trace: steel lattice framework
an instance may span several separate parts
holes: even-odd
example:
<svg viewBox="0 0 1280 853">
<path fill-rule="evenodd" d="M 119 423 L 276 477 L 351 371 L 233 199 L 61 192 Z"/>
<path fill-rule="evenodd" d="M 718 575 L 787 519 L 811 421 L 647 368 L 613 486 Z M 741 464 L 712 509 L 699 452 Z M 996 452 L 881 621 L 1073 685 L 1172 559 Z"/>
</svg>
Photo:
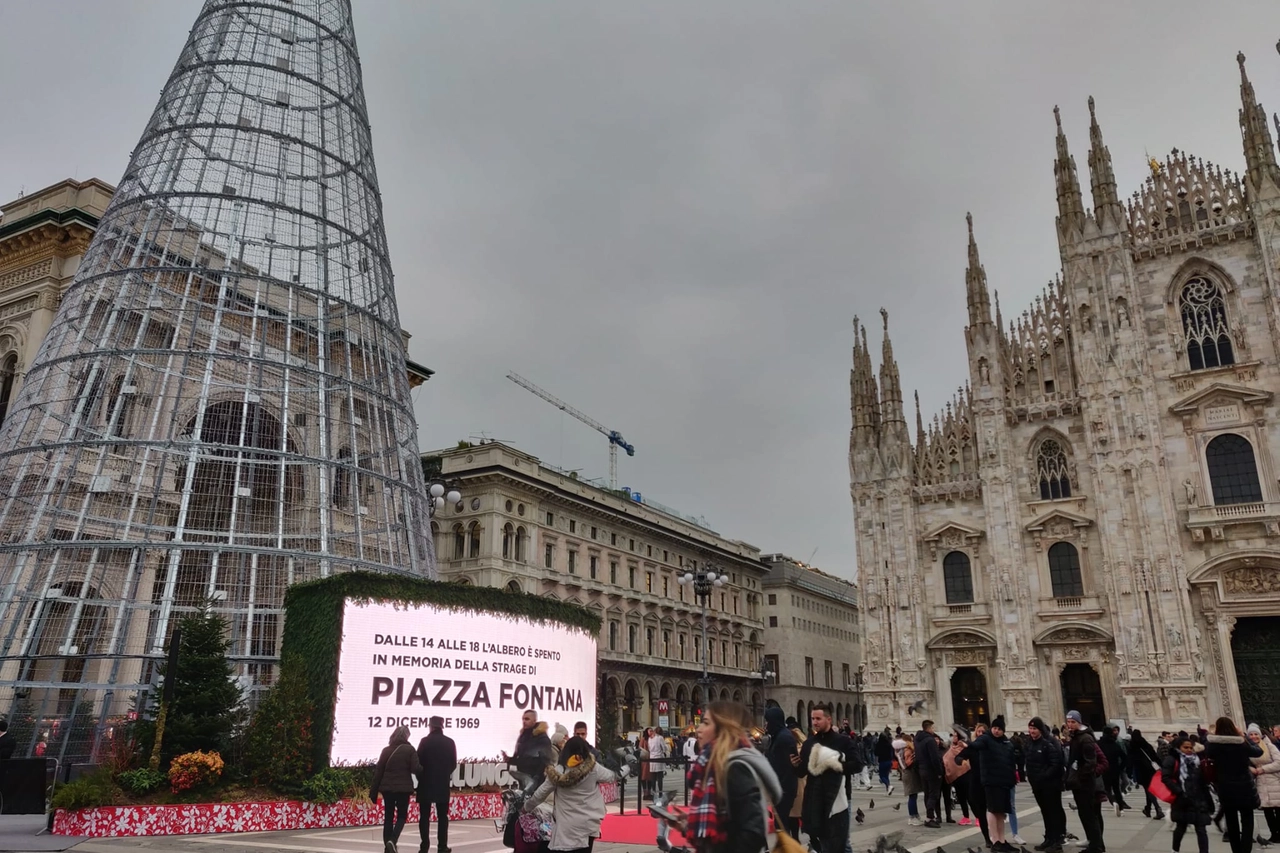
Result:
<svg viewBox="0 0 1280 853">
<path fill-rule="evenodd" d="M 41 731 L 51 733 L 49 755 L 80 758 L 151 683 L 174 619 L 208 601 L 231 622 L 231 654 L 247 689 L 272 682 L 286 586 L 351 568 L 434 575 L 427 505 L 349 0 L 207 0 L 90 247 L 0 431 L 0 683 L 13 725 L 30 724 L 19 750 L 29 750 Z"/>
</svg>

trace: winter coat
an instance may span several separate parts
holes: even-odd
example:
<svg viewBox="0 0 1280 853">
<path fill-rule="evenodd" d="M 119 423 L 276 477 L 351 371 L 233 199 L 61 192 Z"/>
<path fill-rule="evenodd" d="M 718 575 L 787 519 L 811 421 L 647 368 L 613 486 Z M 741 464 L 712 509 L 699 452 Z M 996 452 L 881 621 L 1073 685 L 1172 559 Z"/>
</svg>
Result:
<svg viewBox="0 0 1280 853">
<path fill-rule="evenodd" d="M 1037 793 L 1044 792 L 1060 793 L 1063 789 L 1065 757 L 1062 747 L 1052 736 L 1042 733 L 1041 738 L 1027 738 L 1025 750 L 1026 773 L 1033 791 Z"/>
<path fill-rule="evenodd" d="M 1215 786 L 1223 806 L 1230 808 L 1254 810 L 1255 786 L 1250 770 L 1252 766 L 1251 759 L 1263 755 L 1262 750 L 1242 736 L 1208 735 L 1205 754 L 1214 762 Z"/>
<path fill-rule="evenodd" d="M 699 849 L 707 853 L 764 853 L 767 842 L 767 807 L 763 799 L 775 804 L 781 796 L 781 784 L 765 756 L 757 750 L 743 748 L 730 753 L 727 762 L 728 787 L 725 793 L 728 814 L 721 814 L 721 821 L 727 821 L 728 837 L 723 844 Z M 757 776 L 764 787 L 762 792 L 756 782 Z"/>
<path fill-rule="evenodd" d="M 523 730 L 518 738 L 515 753 L 511 758 L 517 772 L 530 776 L 536 781 L 541 781 L 546 769 L 554 764 L 558 756 L 558 751 L 551 742 L 548 733 L 548 723 L 539 721 L 532 730 Z"/>
<path fill-rule="evenodd" d="M 877 761 L 892 761 L 895 757 L 891 738 L 884 734 L 881 734 L 876 743 L 874 751 Z"/>
<path fill-rule="evenodd" d="M 931 779 L 941 779 L 943 775 L 942 753 L 935 734 L 921 730 L 915 735 L 916 769 L 922 784 Z"/>
<path fill-rule="evenodd" d="M 1086 729 L 1079 729 L 1072 735 L 1068 750 L 1066 787 L 1075 794 L 1084 795 L 1089 793 L 1100 794 L 1101 798 L 1106 799 L 1106 792 L 1100 792 L 1096 781 L 1098 775 L 1096 771 L 1099 757 L 1105 758 L 1090 731 Z"/>
<path fill-rule="evenodd" d="M 1189 770 L 1185 786 L 1182 784 L 1180 769 L 1183 758 L 1182 753 L 1171 749 L 1162 762 L 1161 775 L 1165 785 L 1176 797 L 1170 808 L 1171 818 L 1175 824 L 1179 823 L 1197 826 L 1204 826 L 1211 822 L 1215 807 L 1209 785 L 1203 781 L 1203 764 Z M 1201 746 L 1197 743 L 1197 750 L 1203 750 Z M 1199 755 L 1203 760 L 1203 751 Z"/>
<path fill-rule="evenodd" d="M 903 793 L 908 796 L 923 793 L 924 789 L 917 765 L 918 757 L 915 753 L 914 743 L 900 739 L 894 739 L 893 744 L 901 773 L 902 789 Z M 907 762 L 910 754 L 910 766 Z"/>
<path fill-rule="evenodd" d="M 457 765 L 456 743 L 439 729 L 433 729 L 421 740 L 417 749 L 418 759 L 421 769 L 417 794 L 420 803 L 438 802 L 449 798 L 451 778 Z"/>
<path fill-rule="evenodd" d="M 1263 737 L 1257 746 L 1264 751 L 1264 755 L 1251 759 L 1253 766 L 1261 770 L 1255 781 L 1262 808 L 1280 808 L 1280 749 L 1269 738 Z"/>
<path fill-rule="evenodd" d="M 1118 740 L 1112 732 L 1109 730 L 1104 732 L 1098 741 L 1098 745 L 1107 759 L 1109 767 L 1105 775 L 1109 778 L 1117 778 L 1124 764 L 1124 758 Z"/>
<path fill-rule="evenodd" d="M 767 727 L 771 738 L 768 750 L 769 762 L 781 785 L 782 797 L 796 796 L 799 782 L 790 759 L 797 754 L 798 749 L 795 737 L 784 724 L 782 708 L 770 707 L 765 713 Z"/>
<path fill-rule="evenodd" d="M 987 732 L 977 738 L 959 753 L 961 759 L 970 759 L 977 754 L 981 754 L 980 773 L 982 784 L 985 788 L 1001 788 L 1012 789 L 1016 784 L 1016 772 L 1012 745 L 1006 735 L 997 739 Z"/>
<path fill-rule="evenodd" d="M 605 813 L 605 802 L 598 785 L 617 781 L 617 776 L 611 771 L 597 764 L 594 757 L 588 756 L 581 764 L 567 769 L 561 766 L 549 766 L 545 772 L 546 779 L 526 802 L 523 808 L 524 812 L 531 812 L 551 794 L 555 794 L 553 807 L 554 823 L 549 846 L 549 850 L 575 850 L 588 847 L 590 838 L 599 836 L 601 822 Z"/>
<path fill-rule="evenodd" d="M 796 775 L 807 779 L 802 814 L 802 818 L 807 832 L 814 837 L 821 837 L 837 802 L 844 797 L 844 776 L 842 756 L 847 754 L 852 747 L 850 739 L 841 733 L 832 730 L 821 734 L 814 734 L 805 741 L 801 754 L 801 761 L 794 771 Z M 825 747 L 826 751 L 835 753 L 834 757 L 824 754 L 820 761 L 812 754 L 817 747 Z"/>
<path fill-rule="evenodd" d="M 1156 766 L 1161 766 L 1163 762 L 1151 745 L 1140 733 L 1135 733 L 1131 738 L 1130 742 L 1129 757 L 1135 780 L 1144 788 L 1148 786 L 1156 771 Z"/>
<path fill-rule="evenodd" d="M 370 788 L 370 799 L 376 802 L 380 793 L 412 793 L 414 789 L 412 775 L 418 774 L 421 770 L 417 751 L 408 743 L 407 736 L 393 736 L 393 742 L 383 749 L 377 762 Z"/>
<path fill-rule="evenodd" d="M 957 742 L 950 745 L 943 755 L 944 779 L 947 784 L 952 784 L 968 773 L 971 765 L 965 761 L 957 761 L 956 758 L 964 747 L 963 742 Z"/>
<path fill-rule="evenodd" d="M 16 737 L 10 732 L 7 731 L 0 735 L 0 760 L 7 760 L 12 758 L 16 750 L 17 744 Z"/>
</svg>

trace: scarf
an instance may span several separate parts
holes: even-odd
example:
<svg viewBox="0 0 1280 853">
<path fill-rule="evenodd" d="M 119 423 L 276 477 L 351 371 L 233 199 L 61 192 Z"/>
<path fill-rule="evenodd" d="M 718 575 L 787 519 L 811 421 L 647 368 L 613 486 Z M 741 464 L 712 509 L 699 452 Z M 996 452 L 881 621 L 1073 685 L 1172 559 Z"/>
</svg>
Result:
<svg viewBox="0 0 1280 853">
<path fill-rule="evenodd" d="M 1193 771 L 1198 771 L 1200 760 L 1194 753 L 1190 755 L 1180 754 L 1179 759 L 1179 781 L 1185 792 L 1188 776 Z"/>
<path fill-rule="evenodd" d="M 709 763 L 712 745 L 708 745 L 701 750 L 688 769 L 687 780 L 691 791 L 687 822 L 686 838 L 706 840 L 710 845 L 724 844 L 728 839 L 727 822 L 722 822 L 721 810 L 717 801 L 717 781 L 709 769 Z M 739 742 L 738 748 L 753 748 L 749 739 L 744 736 Z"/>
</svg>

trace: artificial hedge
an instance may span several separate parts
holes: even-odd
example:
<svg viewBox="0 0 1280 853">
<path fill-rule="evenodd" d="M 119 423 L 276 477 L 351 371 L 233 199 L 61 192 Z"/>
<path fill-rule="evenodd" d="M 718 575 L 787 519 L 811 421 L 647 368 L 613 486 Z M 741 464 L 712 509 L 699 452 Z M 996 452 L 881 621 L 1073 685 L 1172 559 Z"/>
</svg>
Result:
<svg viewBox="0 0 1280 853">
<path fill-rule="evenodd" d="M 429 604 L 452 609 L 504 613 L 542 623 L 557 623 L 597 636 L 602 622 L 595 613 L 584 607 L 524 593 L 380 573 L 355 571 L 297 584 L 288 589 L 285 599 L 285 619 L 281 651 L 281 670 L 300 668 L 304 674 L 314 713 L 314 769 L 318 771 L 329 766 L 330 737 L 324 734 L 333 731 L 344 601 L 350 599 L 362 602 L 402 602 L 408 604 Z"/>
</svg>

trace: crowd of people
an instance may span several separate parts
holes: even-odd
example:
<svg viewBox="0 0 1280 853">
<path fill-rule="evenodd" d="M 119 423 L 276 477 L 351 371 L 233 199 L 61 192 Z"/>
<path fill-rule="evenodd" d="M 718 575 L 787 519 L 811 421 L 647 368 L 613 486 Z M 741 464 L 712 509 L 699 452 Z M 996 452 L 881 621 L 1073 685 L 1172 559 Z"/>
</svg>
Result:
<svg viewBox="0 0 1280 853">
<path fill-rule="evenodd" d="M 866 816 L 853 805 L 853 790 L 906 795 L 907 825 L 939 830 L 948 824 L 977 827 L 992 853 L 1017 851 L 1026 843 L 1019 833 L 1016 801 L 1019 784 L 1026 782 L 1041 814 L 1044 837 L 1034 850 L 1059 853 L 1073 840 L 1087 853 L 1105 853 L 1104 807 L 1119 815 L 1132 808 L 1125 796 L 1142 799 L 1145 818 L 1171 822 L 1173 853 L 1178 853 L 1189 830 L 1196 835 L 1199 853 L 1208 852 L 1208 827 L 1214 824 L 1234 853 L 1251 853 L 1255 838 L 1254 811 L 1262 810 L 1270 839 L 1257 835 L 1263 843 L 1280 843 L 1280 725 L 1265 733 L 1255 724 L 1242 732 L 1225 716 L 1209 730 L 1164 732 L 1150 741 L 1138 730 L 1113 727 L 1094 733 L 1074 709 L 1058 727 L 1034 716 L 1022 731 L 1008 732 L 1003 715 L 969 729 L 957 723 L 941 733 L 933 721 L 925 719 L 914 734 L 904 730 L 860 733 L 835 720 L 828 705 L 814 706 L 807 727 L 775 706 L 766 709 L 763 734 L 744 705 L 717 701 L 705 709 L 694 736 L 670 738 L 662 729 L 647 730 L 633 742 L 643 758 L 640 784 L 645 795 L 660 803 L 670 756 L 683 755 L 690 805 L 668 820 L 698 853 L 775 850 L 779 832 L 806 843 L 813 853 L 849 852 L 851 826 Z M 576 723 L 573 735 L 526 712 L 509 765 L 537 785 L 523 811 L 544 814 L 547 828 L 539 849 L 569 853 L 591 853 L 606 810 L 599 785 L 624 779 L 628 768 L 615 771 L 588 740 L 586 723 Z M 430 733 L 413 750 L 407 728 L 396 729 L 379 759 L 370 796 L 386 799 L 384 837 L 387 853 L 395 853 L 411 794 L 416 792 L 423 815 L 420 853 L 429 853 L 429 808 L 436 809 L 438 851 L 448 853 L 448 785 L 456 764 L 456 751 L 433 719 Z M 1082 841 L 1069 834 L 1064 799 L 1067 793 L 1086 838 Z"/>
</svg>

